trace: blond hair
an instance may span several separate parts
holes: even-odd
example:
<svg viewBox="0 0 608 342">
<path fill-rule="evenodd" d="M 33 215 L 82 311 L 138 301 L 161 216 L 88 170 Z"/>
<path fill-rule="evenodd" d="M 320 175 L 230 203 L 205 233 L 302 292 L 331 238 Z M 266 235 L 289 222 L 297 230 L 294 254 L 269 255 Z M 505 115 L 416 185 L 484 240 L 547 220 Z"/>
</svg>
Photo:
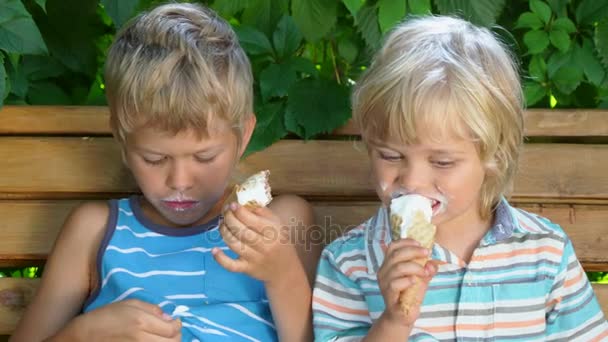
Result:
<svg viewBox="0 0 608 342">
<path fill-rule="evenodd" d="M 230 125 L 240 141 L 244 120 L 253 114 L 252 74 L 249 60 L 238 42 L 236 35 L 228 23 L 211 10 L 198 5 L 184 3 L 163 5 L 141 14 L 129 22 L 118 34 L 108 53 L 105 72 L 106 92 L 111 115 L 110 122 L 114 135 L 121 144 L 125 142 L 127 135 L 137 127 L 150 126 L 175 134 L 183 130 L 192 129 L 202 137 L 208 136 L 210 130 L 221 121 Z"/>
<path fill-rule="evenodd" d="M 461 19 L 444 16 L 428 16 L 409 20 L 397 26 L 388 36 L 382 48 L 376 55 L 371 65 L 356 84 L 352 97 L 354 119 L 360 128 L 365 141 L 389 137 L 408 144 L 416 143 L 420 135 L 427 134 L 432 138 L 452 134 L 475 141 L 480 158 L 486 169 L 486 174 L 481 190 L 480 216 L 487 218 L 511 184 L 517 165 L 519 152 L 523 139 L 523 97 L 516 63 L 506 47 L 488 29 L 477 27 Z"/>
</svg>

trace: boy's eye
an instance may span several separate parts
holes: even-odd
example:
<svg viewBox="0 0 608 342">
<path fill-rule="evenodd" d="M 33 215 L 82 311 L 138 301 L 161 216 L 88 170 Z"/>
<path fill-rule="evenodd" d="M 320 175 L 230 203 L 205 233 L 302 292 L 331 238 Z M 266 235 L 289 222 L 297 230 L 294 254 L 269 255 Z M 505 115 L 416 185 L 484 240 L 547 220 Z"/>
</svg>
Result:
<svg viewBox="0 0 608 342">
<path fill-rule="evenodd" d="M 434 160 L 436 161 L 432 161 L 432 164 L 437 167 L 440 168 L 449 168 L 453 166 L 454 166 L 455 162 L 451 160 Z"/>
<path fill-rule="evenodd" d="M 162 157 L 164 158 L 154 159 L 143 158 L 144 162 L 151 165 L 159 165 L 165 162 L 166 161 L 166 157 Z"/>
<path fill-rule="evenodd" d="M 402 159 L 402 157 L 401 155 L 391 154 L 380 152 L 379 151 L 379 155 L 381 159 L 388 161 L 398 161 Z"/>
<path fill-rule="evenodd" d="M 195 160 L 200 163 L 210 163 L 214 161 L 216 157 L 217 156 L 210 156 L 212 157 L 204 156 L 206 157 L 200 156 L 195 156 Z"/>
</svg>

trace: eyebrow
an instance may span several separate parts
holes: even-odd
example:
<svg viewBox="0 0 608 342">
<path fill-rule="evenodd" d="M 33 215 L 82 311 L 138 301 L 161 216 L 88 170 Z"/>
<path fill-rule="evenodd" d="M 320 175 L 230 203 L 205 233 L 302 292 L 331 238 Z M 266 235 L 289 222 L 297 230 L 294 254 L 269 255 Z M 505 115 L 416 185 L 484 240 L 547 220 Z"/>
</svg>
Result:
<svg viewBox="0 0 608 342">
<path fill-rule="evenodd" d="M 465 151 L 453 149 L 431 149 L 430 152 L 434 154 L 452 154 L 461 155 L 466 153 Z"/>
<path fill-rule="evenodd" d="M 221 145 L 217 145 L 215 146 L 211 146 L 207 148 L 196 151 L 195 150 L 192 154 L 210 153 L 211 152 L 221 151 L 223 149 Z M 165 153 L 160 152 L 152 150 L 142 147 L 137 147 L 135 148 L 141 152 L 160 155 L 164 155 Z"/>
<path fill-rule="evenodd" d="M 432 149 L 428 150 L 426 150 L 432 154 L 439 155 L 463 155 L 467 153 L 464 150 L 454 149 L 430 148 Z M 397 153 L 402 153 L 397 149 L 380 142 L 371 142 L 369 143 L 372 147 L 380 149 L 384 149 L 396 152 Z"/>
</svg>

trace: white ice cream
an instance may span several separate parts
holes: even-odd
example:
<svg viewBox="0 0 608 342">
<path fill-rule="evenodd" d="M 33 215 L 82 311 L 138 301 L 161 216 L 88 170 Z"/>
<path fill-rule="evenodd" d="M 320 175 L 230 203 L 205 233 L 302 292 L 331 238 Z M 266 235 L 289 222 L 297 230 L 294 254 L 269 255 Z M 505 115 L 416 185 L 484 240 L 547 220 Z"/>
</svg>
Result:
<svg viewBox="0 0 608 342">
<path fill-rule="evenodd" d="M 421 211 L 424 215 L 425 219 L 430 222 L 432 215 L 432 201 L 424 196 L 414 194 L 402 196 L 392 199 L 390 206 L 390 211 L 391 215 L 397 214 L 401 216 L 403 220 L 400 229 L 400 238 L 407 238 L 407 229 L 412 223 L 414 215 L 417 211 Z"/>
<path fill-rule="evenodd" d="M 249 203 L 253 201 L 262 206 L 269 204 L 272 199 L 268 182 L 269 171 L 266 170 L 256 174 L 247 179 L 244 183 L 240 185 L 237 191 L 237 200 L 242 205 Z"/>
</svg>

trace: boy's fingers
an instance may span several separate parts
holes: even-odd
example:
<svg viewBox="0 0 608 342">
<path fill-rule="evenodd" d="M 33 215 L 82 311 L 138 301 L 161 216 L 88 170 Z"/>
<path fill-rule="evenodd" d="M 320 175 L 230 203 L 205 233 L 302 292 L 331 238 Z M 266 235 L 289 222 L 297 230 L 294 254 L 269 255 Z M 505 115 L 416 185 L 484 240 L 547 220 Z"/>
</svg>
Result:
<svg viewBox="0 0 608 342">
<path fill-rule="evenodd" d="M 181 319 L 175 319 L 168 321 L 160 317 L 155 316 L 150 318 L 150 319 L 144 327 L 144 331 L 153 335 L 160 337 L 172 339 L 179 335 L 181 331 Z"/>
<path fill-rule="evenodd" d="M 138 309 L 148 313 L 153 314 L 160 317 L 163 313 L 162 309 L 157 305 L 146 302 L 141 300 L 135 299 L 129 299 L 122 302 L 124 303 L 124 304 Z"/>
<path fill-rule="evenodd" d="M 247 243 L 252 245 L 259 241 L 260 235 L 256 230 L 250 229 L 250 227 L 239 219 L 234 213 L 229 213 L 224 218 L 223 225 L 231 232 L 233 236 L 239 240 Z"/>
<path fill-rule="evenodd" d="M 250 251 L 250 247 L 243 243 L 239 237 L 234 234 L 224 223 L 219 228 L 221 234 L 227 246 L 235 253 L 241 257 L 247 255 L 248 251 Z"/>
<path fill-rule="evenodd" d="M 413 276 L 413 275 L 421 277 L 426 277 L 427 275 L 426 271 L 424 267 L 414 262 L 408 262 L 401 262 L 394 265 L 389 269 L 388 276 L 396 278 L 409 276 Z"/>
<path fill-rule="evenodd" d="M 246 269 L 246 263 L 240 259 L 233 259 L 226 255 L 223 251 L 218 248 L 214 248 L 212 251 L 212 256 L 213 254 L 215 260 L 223 267 L 228 270 L 232 272 L 239 273 L 243 273 Z"/>
<path fill-rule="evenodd" d="M 411 261 L 422 258 L 427 258 L 430 254 L 430 250 L 422 247 L 408 246 L 398 249 L 394 249 L 388 252 L 387 253 L 385 262 L 389 265 L 394 265 L 401 262 L 407 261 Z"/>
<path fill-rule="evenodd" d="M 268 208 L 260 208 L 250 209 L 242 206 L 234 211 L 236 218 L 242 222 L 246 226 L 260 235 L 266 228 L 273 227 L 275 223 L 270 220 L 273 214 Z"/>
</svg>

